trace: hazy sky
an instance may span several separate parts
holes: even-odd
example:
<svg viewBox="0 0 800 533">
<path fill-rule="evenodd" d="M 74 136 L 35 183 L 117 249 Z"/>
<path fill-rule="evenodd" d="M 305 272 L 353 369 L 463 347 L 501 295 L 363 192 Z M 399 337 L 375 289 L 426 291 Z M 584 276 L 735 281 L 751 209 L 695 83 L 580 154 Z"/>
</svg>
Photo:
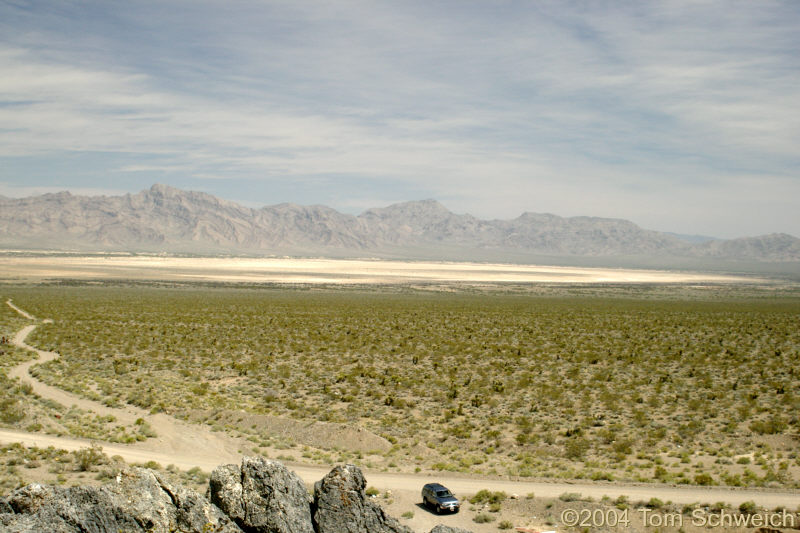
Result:
<svg viewBox="0 0 800 533">
<path fill-rule="evenodd" d="M 783 231 L 800 237 L 800 2 L 738 1 L 649 2 L 591 1 L 258 1 L 46 1 L 0 0 L 0 194 L 15 197 L 67 189 L 77 194 L 137 192 L 157 183 L 206 192 L 255 207 L 283 202 L 324 204 L 352 213 L 400 201 L 435 198 L 454 211 L 486 218 L 513 218 L 526 211 L 627 218 L 649 229 L 730 237 Z"/>
</svg>

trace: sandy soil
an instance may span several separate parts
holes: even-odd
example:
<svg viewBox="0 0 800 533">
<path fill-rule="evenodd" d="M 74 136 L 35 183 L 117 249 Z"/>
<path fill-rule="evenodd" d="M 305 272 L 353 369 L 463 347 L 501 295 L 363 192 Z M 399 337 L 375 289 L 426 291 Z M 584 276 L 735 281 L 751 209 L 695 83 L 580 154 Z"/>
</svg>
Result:
<svg viewBox="0 0 800 533">
<path fill-rule="evenodd" d="M 161 280 L 266 283 L 341 284 L 377 284 L 457 282 L 472 284 L 495 283 L 717 283 L 755 282 L 753 278 L 703 273 L 650 270 L 567 267 L 501 264 L 314 259 L 265 258 L 259 259 L 235 258 L 192 258 L 145 256 L 128 257 L 110 256 L 52 256 L 23 257 L 0 256 L 0 279 L 13 280 L 37 280 L 55 278 L 86 279 L 157 279 Z"/>
</svg>

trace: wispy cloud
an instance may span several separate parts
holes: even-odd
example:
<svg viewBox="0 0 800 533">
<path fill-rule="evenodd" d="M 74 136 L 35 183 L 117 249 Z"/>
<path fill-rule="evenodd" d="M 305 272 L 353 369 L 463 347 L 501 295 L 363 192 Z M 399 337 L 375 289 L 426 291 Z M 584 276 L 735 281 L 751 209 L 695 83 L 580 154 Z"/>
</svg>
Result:
<svg viewBox="0 0 800 533">
<path fill-rule="evenodd" d="M 456 211 L 496 217 L 515 216 L 524 210 L 625 217 L 658 229 L 726 235 L 783 230 L 800 234 L 800 212 L 787 198 L 799 198 L 800 78 L 800 11 L 793 3 L 649 2 L 630 5 L 560 2 L 332 3 L 242 2 L 236 4 L 209 2 L 108 5 L 103 2 L 5 4 L 0 15 L 0 158 L 10 162 L 0 176 L 8 184 L 25 181 L 20 172 L 66 153 L 94 153 L 92 174 L 120 180 L 128 190 L 161 181 L 254 202 L 252 191 L 260 191 L 262 205 L 283 200 L 324 203 L 356 211 L 378 201 L 436 196 Z"/>
</svg>

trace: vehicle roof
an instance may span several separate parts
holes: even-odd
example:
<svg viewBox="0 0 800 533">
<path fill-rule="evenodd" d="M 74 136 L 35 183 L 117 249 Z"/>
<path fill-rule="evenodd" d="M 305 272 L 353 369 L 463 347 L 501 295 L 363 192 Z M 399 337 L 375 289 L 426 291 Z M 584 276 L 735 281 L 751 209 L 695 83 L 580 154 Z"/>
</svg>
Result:
<svg viewBox="0 0 800 533">
<path fill-rule="evenodd" d="M 429 483 L 425 485 L 424 484 L 424 488 L 429 488 L 435 490 L 443 489 L 448 490 L 447 488 L 439 483 Z"/>
</svg>

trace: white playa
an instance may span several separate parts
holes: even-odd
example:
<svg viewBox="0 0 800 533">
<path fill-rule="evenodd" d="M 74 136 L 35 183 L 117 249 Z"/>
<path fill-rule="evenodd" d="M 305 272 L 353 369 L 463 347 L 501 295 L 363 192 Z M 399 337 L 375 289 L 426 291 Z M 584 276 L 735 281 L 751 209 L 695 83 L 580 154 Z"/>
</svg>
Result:
<svg viewBox="0 0 800 533">
<path fill-rule="evenodd" d="M 32 280 L 54 278 L 85 279 L 157 279 L 162 280 L 264 283 L 341 284 L 449 283 L 454 282 L 471 284 L 500 283 L 729 283 L 757 281 L 752 278 L 710 273 L 651 270 L 499 264 L 408 261 L 357 260 L 272 258 L 195 258 L 148 256 L 70 256 L 55 255 L 30 257 L 12 256 L 0 256 L 0 280 Z"/>
</svg>

